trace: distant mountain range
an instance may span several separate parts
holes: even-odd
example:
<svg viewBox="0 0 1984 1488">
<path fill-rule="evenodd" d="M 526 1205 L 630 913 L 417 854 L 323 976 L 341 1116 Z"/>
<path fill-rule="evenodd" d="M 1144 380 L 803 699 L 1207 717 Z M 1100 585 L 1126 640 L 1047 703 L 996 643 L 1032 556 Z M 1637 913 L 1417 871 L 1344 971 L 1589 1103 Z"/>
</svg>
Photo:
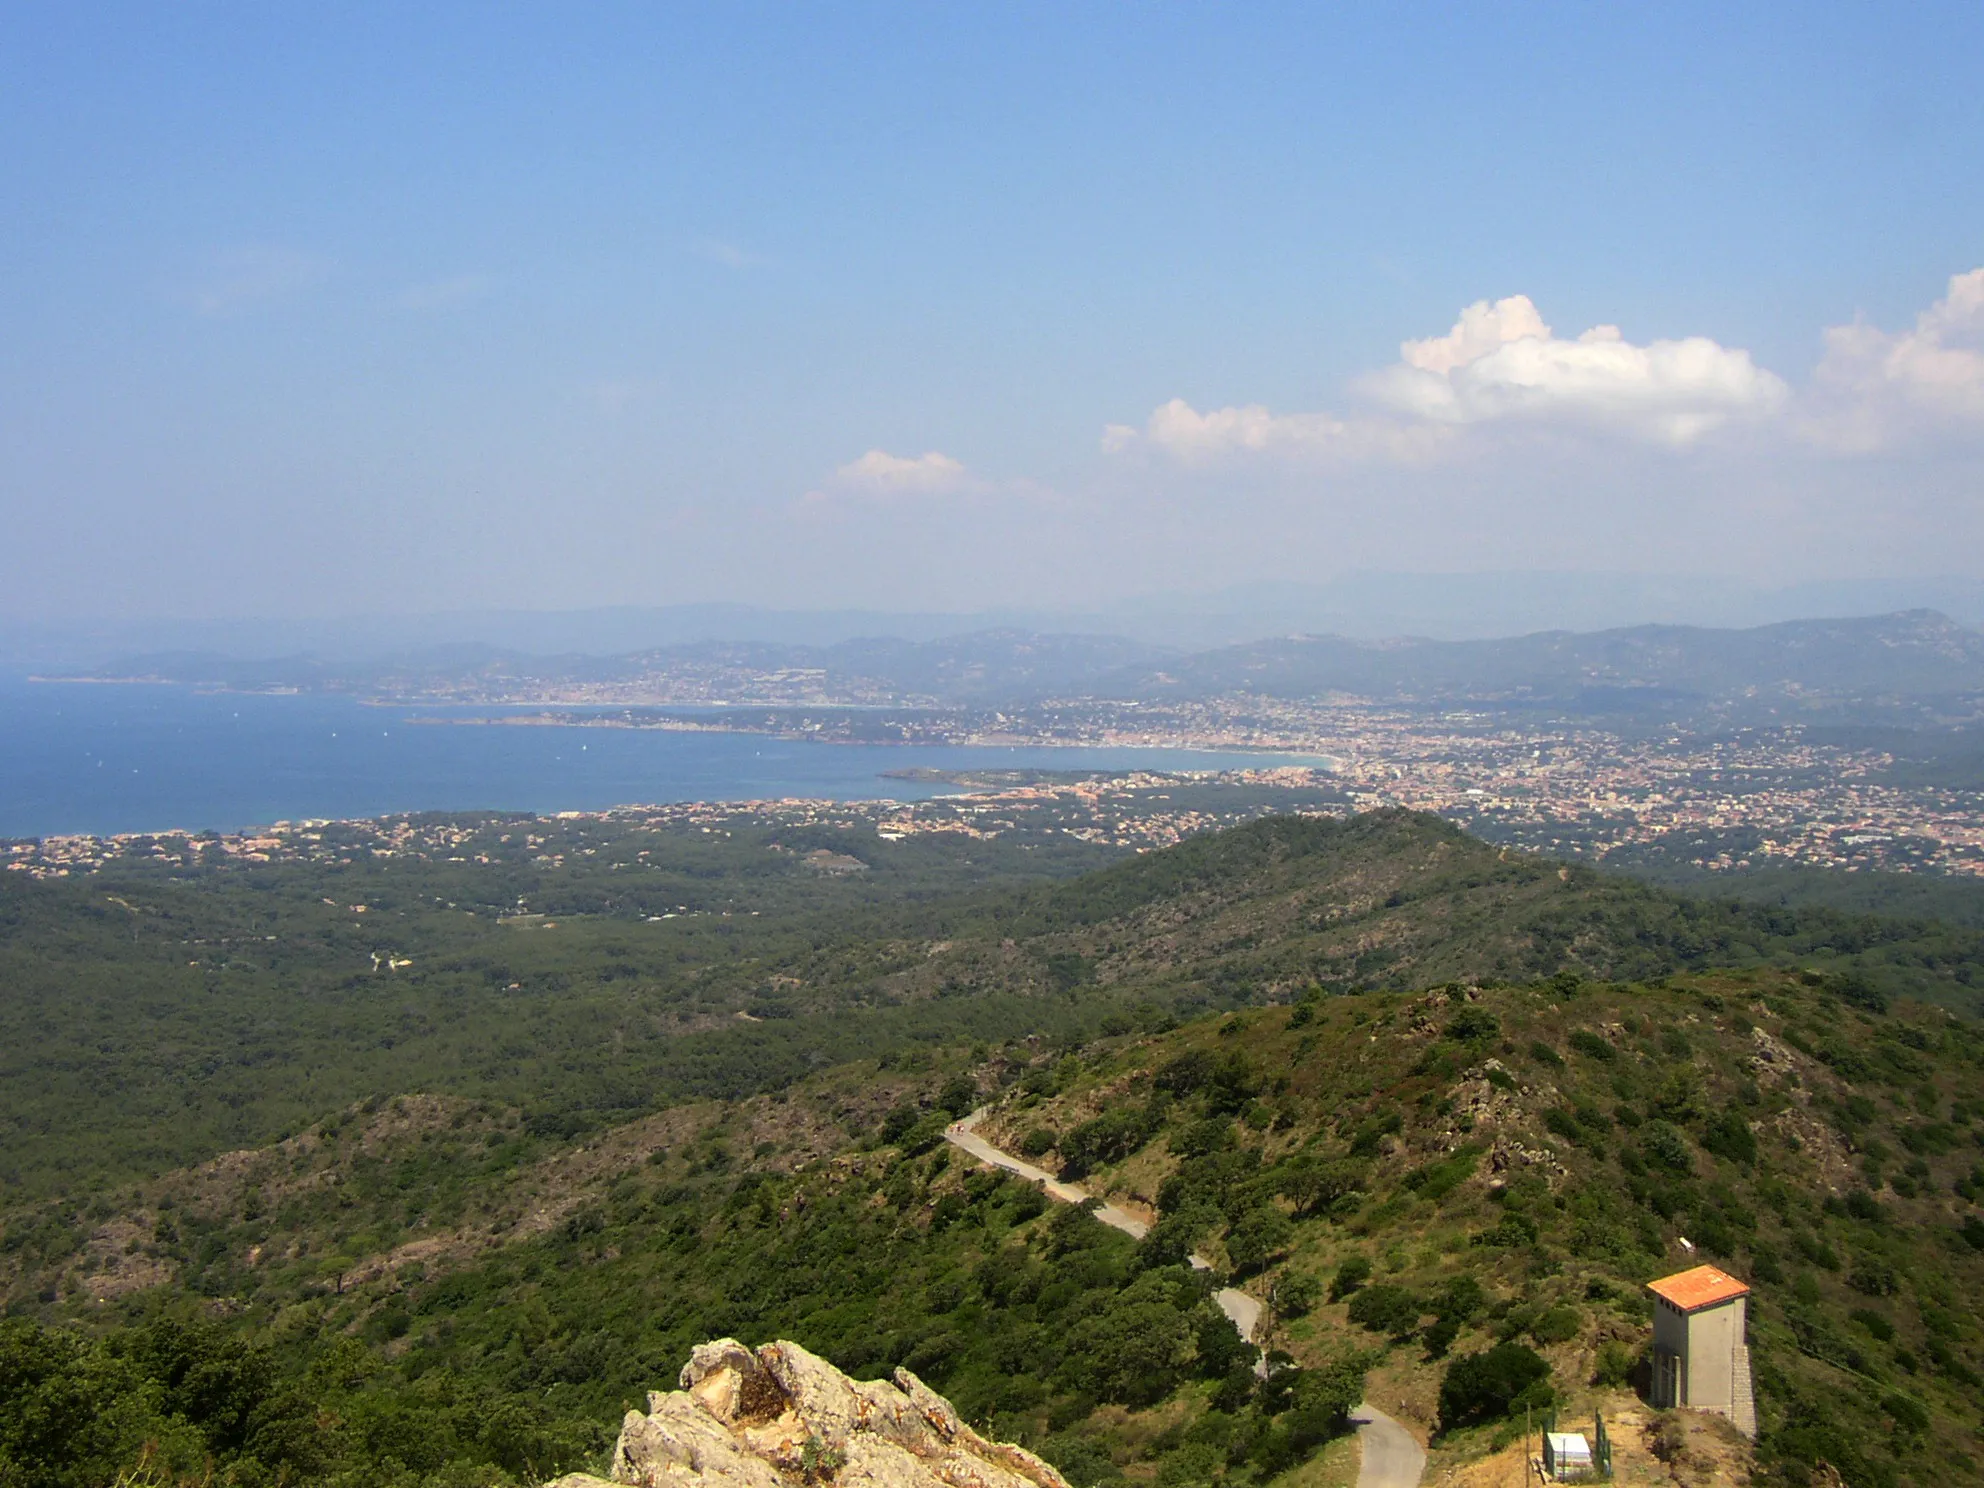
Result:
<svg viewBox="0 0 1984 1488">
<path fill-rule="evenodd" d="M 1301 635 L 1191 652 L 1108 635 L 1048 634 L 1008 629 L 928 640 L 858 639 L 822 646 L 763 643 L 711 643 L 655 648 L 613 656 L 533 656 L 481 646 L 443 647 L 355 667 L 306 656 L 247 662 L 206 652 L 134 657 L 84 675 L 151 679 L 242 690 L 300 689 L 349 692 L 397 701 L 559 702 L 1024 708 L 1051 701 L 1180 703 L 1236 695 L 1303 701 L 1332 696 L 1425 705 L 1470 704 L 1583 713 L 1795 717 L 1838 723 L 1896 716 L 1968 718 L 1984 692 L 1984 635 L 1932 610 L 1863 618 L 1793 621 L 1741 630 L 1658 625 L 1584 633 L 1556 631 L 1487 641 L 1383 640 Z"/>
<path fill-rule="evenodd" d="M 1933 610 L 1854 619 L 1794 621 L 1741 630 L 1662 625 L 1584 633 L 1556 631 L 1488 641 L 1363 641 L 1337 636 L 1297 636 L 1222 648 L 1106 677 L 1098 691 L 1112 697 L 1200 697 L 1244 691 L 1279 697 L 1309 697 L 1333 691 L 1371 698 L 1505 700 L 1532 697 L 1565 700 L 1596 691 L 1639 691 L 1704 700 L 1772 693 L 1788 699 L 1808 694 L 1913 697 L 1967 694 L 1984 688 L 1984 636 Z"/>
<path fill-rule="evenodd" d="M 481 610 L 314 619 L 0 618 L 0 667 L 100 667 L 114 657 L 186 651 L 248 658 L 313 654 L 342 666 L 441 647 L 476 646 L 529 655 L 611 655 L 705 643 L 829 646 L 871 636 L 927 642 L 995 630 L 1122 636 L 1155 646 L 1197 651 L 1280 635 L 1337 635 L 1365 639 L 1405 635 L 1462 641 L 1560 630 L 1588 632 L 1648 624 L 1748 627 L 1826 615 L 1867 615 L 1932 607 L 1966 622 L 1984 622 L 1984 581 L 1960 578 L 1825 581 L 1775 588 L 1747 586 L 1715 576 L 1530 572 L 1424 573 L 1358 572 L 1312 583 L 1268 582 L 1195 593 L 1176 592 L 1058 607 L 1012 607 L 964 612 L 904 612 L 875 609 L 794 610 L 739 603 L 628 605 L 578 610 Z"/>
</svg>

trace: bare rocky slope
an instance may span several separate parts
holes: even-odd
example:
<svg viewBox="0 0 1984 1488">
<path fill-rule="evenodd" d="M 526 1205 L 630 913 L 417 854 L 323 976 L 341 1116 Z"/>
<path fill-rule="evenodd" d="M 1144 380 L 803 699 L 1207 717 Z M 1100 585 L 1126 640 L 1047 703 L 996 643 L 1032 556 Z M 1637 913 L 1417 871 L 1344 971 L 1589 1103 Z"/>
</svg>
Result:
<svg viewBox="0 0 1984 1488">
<path fill-rule="evenodd" d="M 906 1369 L 894 1370 L 894 1381 L 857 1382 L 798 1344 L 781 1340 L 752 1351 L 733 1339 L 721 1339 L 698 1346 L 681 1373 L 679 1391 L 651 1394 L 649 1412 L 628 1411 L 613 1455 L 610 1480 L 577 1473 L 558 1478 L 549 1488 L 602 1488 L 608 1484 L 654 1486 L 690 1482 L 753 1488 L 777 1488 L 829 1480 L 844 1488 L 1069 1488 L 1060 1474 L 1039 1457 L 1018 1447 L 989 1441 L 965 1425 L 952 1405 Z"/>
</svg>

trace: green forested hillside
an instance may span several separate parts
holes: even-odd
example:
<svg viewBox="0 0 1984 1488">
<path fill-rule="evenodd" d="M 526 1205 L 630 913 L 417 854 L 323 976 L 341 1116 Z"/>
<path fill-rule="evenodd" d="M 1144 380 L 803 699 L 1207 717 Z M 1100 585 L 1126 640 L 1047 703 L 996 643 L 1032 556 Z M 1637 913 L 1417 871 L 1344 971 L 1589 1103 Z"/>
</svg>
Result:
<svg viewBox="0 0 1984 1488">
<path fill-rule="evenodd" d="M 132 868 L 67 882 L 0 882 L 0 1181 L 31 1193 L 75 1192 L 271 1142 L 351 1100 L 418 1090 L 521 1105 L 534 1134 L 565 1137 L 689 1098 L 738 1098 L 878 1048 L 1100 1029 L 1110 1019 L 1285 1000 L 1314 985 L 1333 991 L 1557 974 L 1639 978 L 1691 967 L 1782 963 L 1844 972 L 1875 990 L 1974 1009 L 1984 933 L 1935 923 L 1690 898 L 1486 845 L 1431 816 L 1387 810 L 1347 819 L 1276 817 L 1062 882 L 1014 888 L 1014 881 L 1062 874 L 1083 860 L 968 840 L 886 844 L 871 832 L 605 832 L 597 823 L 555 823 L 533 848 L 514 823 L 490 822 L 457 862 L 373 855 L 330 867 L 256 865 L 190 872 Z M 804 854 L 823 845 L 869 868 L 833 878 L 807 868 Z"/>
<path fill-rule="evenodd" d="M 1231 1014 L 1127 1045 L 1066 1078 L 1024 1083 L 996 1105 L 989 1132 L 1160 1218 L 1144 1246 L 1159 1254 L 1205 1249 L 1276 1302 L 1276 1343 L 1301 1356 L 1338 1351 L 1360 1337 L 1381 1350 L 1385 1394 L 1415 1400 L 1452 1461 L 1482 1449 L 1503 1419 L 1448 1383 L 1455 1363 L 1514 1345 L 1550 1366 L 1531 1398 L 1579 1417 L 1621 1407 L 1650 1341 L 1641 1286 L 1655 1276 L 1712 1260 L 1753 1282 L 1752 1335 L 1766 1480 L 1801 1484 L 1824 1462 L 1855 1484 L 1984 1482 L 1976 1456 L 1984 1329 L 1984 1038 L 1975 1024 L 1919 1003 L 1888 1007 L 1825 975 L 1750 971 L 1641 983 L 1550 982 L 1302 1000 L 1294 1009 Z"/>
<path fill-rule="evenodd" d="M 1824 1460 L 1854 1485 L 1974 1481 L 1984 1268 L 1984 1049 L 1970 1016 L 1977 936 L 1934 923 L 1691 899 L 1486 846 L 1424 815 L 1269 820 L 1088 873 L 963 841 L 917 844 L 918 859 L 869 836 L 588 841 L 494 865 L 363 859 L 336 866 L 123 872 L 56 884 L 0 884 L 0 1298 L 0 1482 L 99 1484 L 155 1440 L 155 1466 L 238 1482 L 501 1484 L 594 1459 L 619 1416 L 705 1336 L 792 1337 L 860 1375 L 905 1362 L 999 1434 L 1043 1445 L 1080 1484 L 1265 1484 L 1328 1438 L 1367 1369 L 1439 1430 L 1446 1462 L 1485 1448 L 1502 1428 L 1493 1395 L 1440 1404 L 1449 1361 L 1531 1349 L 1549 1373 L 1528 1395 L 1584 1410 L 1630 1376 L 1644 1328 L 1638 1285 L 1680 1262 L 1681 1236 L 1755 1280 L 1766 1472 L 1794 1485 Z M 1150 1205 L 1161 1221 L 1141 1247 L 948 1158 L 944 1121 L 987 1100 L 1001 1140 Z M 1196 1245 L 1273 1306 L 1274 1377 L 1259 1387 L 1183 1256 Z M 834 878 L 804 866 L 818 845 L 871 865 Z"/>
</svg>

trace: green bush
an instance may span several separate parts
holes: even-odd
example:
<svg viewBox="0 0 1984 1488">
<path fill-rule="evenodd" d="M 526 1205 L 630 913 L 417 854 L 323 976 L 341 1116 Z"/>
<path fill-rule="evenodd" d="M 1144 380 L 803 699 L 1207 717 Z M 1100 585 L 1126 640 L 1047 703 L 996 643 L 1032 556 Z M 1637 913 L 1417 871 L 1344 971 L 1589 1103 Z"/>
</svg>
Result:
<svg viewBox="0 0 1984 1488">
<path fill-rule="evenodd" d="M 1349 1158 L 1322 1161 L 1309 1153 L 1301 1153 L 1283 1165 L 1279 1192 L 1295 1203 L 1301 1212 L 1312 1213 L 1328 1209 L 1339 1201 L 1363 1190 L 1369 1178 L 1369 1165 L 1361 1159 Z"/>
<path fill-rule="evenodd" d="M 1570 1033 L 1567 1040 L 1573 1049 L 1589 1058 L 1602 1062 L 1612 1062 L 1618 1058 L 1616 1049 L 1601 1036 L 1587 1029 L 1577 1029 Z"/>
<path fill-rule="evenodd" d="M 1880 1402 L 1881 1408 L 1892 1420 L 1898 1432 L 1910 1435 L 1918 1434 L 1926 1430 L 1930 1422 L 1930 1417 L 1924 1406 L 1912 1398 L 1897 1392 L 1888 1394 Z"/>
<path fill-rule="evenodd" d="M 1359 1124 L 1351 1141 L 1350 1153 L 1355 1157 L 1370 1157 L 1375 1155 L 1383 1138 L 1403 1130 L 1403 1116 L 1399 1111 L 1391 1110 L 1368 1118 Z"/>
<path fill-rule="evenodd" d="M 1329 1290 L 1329 1301 L 1336 1302 L 1354 1294 L 1368 1282 L 1373 1270 L 1372 1263 L 1368 1257 L 1361 1254 L 1353 1254 L 1342 1260 L 1334 1271 Z"/>
<path fill-rule="evenodd" d="M 892 1145 L 900 1141 L 903 1136 L 923 1118 L 924 1112 L 913 1102 L 906 1101 L 891 1108 L 884 1118 L 880 1130 L 882 1141 Z"/>
<path fill-rule="evenodd" d="M 1451 1316 L 1441 1315 L 1425 1329 L 1422 1339 L 1426 1357 L 1431 1360 L 1445 1357 L 1458 1335 L 1462 1326 L 1461 1320 Z"/>
<path fill-rule="evenodd" d="M 1465 1006 L 1449 1021 L 1443 1031 L 1445 1037 L 1464 1044 L 1480 1044 L 1496 1037 L 1500 1031 L 1499 1020 L 1485 1009 L 1473 1006 Z"/>
<path fill-rule="evenodd" d="M 1656 1119 L 1645 1123 L 1640 1129 L 1638 1135 L 1646 1157 L 1661 1166 L 1677 1172 L 1686 1172 L 1692 1169 L 1693 1157 L 1687 1140 L 1678 1128 L 1666 1121 Z"/>
<path fill-rule="evenodd" d="M 1529 1329 L 1530 1335 L 1538 1345 L 1545 1346 L 1566 1342 L 1577 1336 L 1582 1326 L 1582 1316 L 1577 1308 L 1567 1305 L 1559 1305 L 1544 1312 Z"/>
<path fill-rule="evenodd" d="M 1234 1133 L 1231 1121 L 1225 1117 L 1214 1116 L 1189 1124 L 1171 1137 L 1169 1144 L 1172 1151 L 1185 1158 L 1202 1157 L 1214 1152 L 1226 1150 L 1234 1144 Z"/>
<path fill-rule="evenodd" d="M 1755 1164 L 1758 1154 L 1757 1140 L 1748 1123 L 1739 1112 L 1729 1111 L 1712 1122 L 1703 1137 L 1702 1146 L 1711 1154 L 1747 1167 Z"/>
<path fill-rule="evenodd" d="M 1443 1433 L 1468 1425 L 1501 1419 L 1522 1405 L 1543 1406 L 1555 1398 L 1548 1384 L 1550 1364 L 1527 1346 L 1513 1342 L 1503 1342 L 1482 1353 L 1463 1357 L 1450 1364 L 1443 1375 L 1439 1398 L 1439 1428 Z"/>
<path fill-rule="evenodd" d="M 1895 1295 L 1900 1289 L 1899 1278 L 1893 1266 L 1876 1257 L 1861 1257 L 1855 1261 L 1848 1275 L 1848 1285 L 1864 1295 L 1875 1297 Z"/>
<path fill-rule="evenodd" d="M 1140 1148 L 1149 1140 L 1153 1128 L 1147 1113 L 1141 1108 L 1119 1107 L 1079 1124 L 1059 1140 L 1063 1176 L 1074 1178 L 1084 1176 L 1096 1167 L 1122 1161 Z"/>
<path fill-rule="evenodd" d="M 976 1082 L 969 1075 L 959 1074 L 946 1081 L 935 1103 L 955 1117 L 962 1117 L 970 1113 L 979 1103 L 979 1093 Z"/>
<path fill-rule="evenodd" d="M 1272 1290 L 1271 1297 L 1276 1313 L 1285 1318 L 1298 1318 L 1308 1314 L 1322 1297 L 1322 1286 L 1317 1278 L 1306 1273 L 1294 1273 L 1279 1277 Z"/>
<path fill-rule="evenodd" d="M 1603 1388 L 1621 1388 L 1629 1382 L 1636 1360 L 1633 1350 L 1621 1340 L 1607 1339 L 1600 1345 L 1595 1359 L 1594 1383 Z"/>
<path fill-rule="evenodd" d="M 1214 1062 L 1210 1054 L 1203 1050 L 1190 1050 L 1175 1057 L 1159 1069 L 1154 1077 L 1155 1088 L 1181 1098 L 1188 1097 L 1210 1082 L 1214 1069 Z"/>
<path fill-rule="evenodd" d="M 1030 1158 L 1042 1157 L 1054 1149 L 1059 1137 L 1053 1128 L 1046 1126 L 1037 1126 L 1028 1131 L 1022 1139 L 1020 1145 L 1021 1155 Z"/>
<path fill-rule="evenodd" d="M 1105 1444 L 1088 1435 L 1072 1432 L 1063 1432 L 1051 1436 L 1040 1445 L 1040 1454 L 1056 1467 L 1074 1488 L 1098 1488 L 1104 1484 L 1118 1482 L 1122 1477 Z"/>
<path fill-rule="evenodd" d="M 1891 1342 L 1895 1335 L 1895 1329 L 1891 1321 L 1883 1315 L 1865 1307 L 1851 1311 L 1851 1319 L 1872 1336 L 1882 1342 Z"/>
<path fill-rule="evenodd" d="M 1067 1371 L 1075 1387 L 1097 1399 L 1137 1407 L 1147 1407 L 1164 1398 L 1184 1378 L 1198 1351 L 1191 1319 L 1167 1300 L 1140 1300 L 1128 1290 L 1112 1300 L 1102 1312 L 1076 1323 L 1067 1336 Z M 1092 1219 L 1083 1222 L 1096 1228 Z"/>
<path fill-rule="evenodd" d="M 1231 1228 L 1226 1238 L 1228 1256 L 1238 1274 L 1246 1275 L 1262 1269 L 1293 1240 L 1294 1225 L 1287 1215 L 1273 1205 L 1263 1205 L 1247 1211 Z"/>
<path fill-rule="evenodd" d="M 951 1118 L 947 1111 L 937 1110 L 921 1118 L 897 1139 L 895 1144 L 905 1156 L 914 1157 L 930 1151 L 942 1143 Z"/>
<path fill-rule="evenodd" d="M 1353 1297 L 1347 1310 L 1349 1320 L 1374 1332 L 1384 1333 L 1395 1339 L 1401 1339 L 1415 1331 L 1425 1310 L 1419 1298 L 1407 1288 L 1393 1284 L 1382 1283 L 1364 1288 Z"/>
</svg>

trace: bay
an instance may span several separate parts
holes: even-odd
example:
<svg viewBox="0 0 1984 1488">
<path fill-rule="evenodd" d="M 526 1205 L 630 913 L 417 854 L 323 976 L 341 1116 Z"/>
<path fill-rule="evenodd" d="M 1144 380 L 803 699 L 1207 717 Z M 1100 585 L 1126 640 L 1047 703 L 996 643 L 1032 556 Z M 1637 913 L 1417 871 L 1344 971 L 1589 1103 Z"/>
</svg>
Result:
<svg viewBox="0 0 1984 1488">
<path fill-rule="evenodd" d="M 747 734 L 543 726 L 434 726 L 409 722 L 444 711 L 429 707 L 377 707 L 339 696 L 202 693 L 176 686 L 46 683 L 0 677 L 0 838 L 238 828 L 306 818 L 362 818 L 409 811 L 596 810 L 623 804 L 776 799 L 921 799 L 956 789 L 941 783 L 888 779 L 884 772 L 910 768 L 1227 769 L 1267 763 L 1262 756 L 1164 749 L 830 745 Z"/>
</svg>

